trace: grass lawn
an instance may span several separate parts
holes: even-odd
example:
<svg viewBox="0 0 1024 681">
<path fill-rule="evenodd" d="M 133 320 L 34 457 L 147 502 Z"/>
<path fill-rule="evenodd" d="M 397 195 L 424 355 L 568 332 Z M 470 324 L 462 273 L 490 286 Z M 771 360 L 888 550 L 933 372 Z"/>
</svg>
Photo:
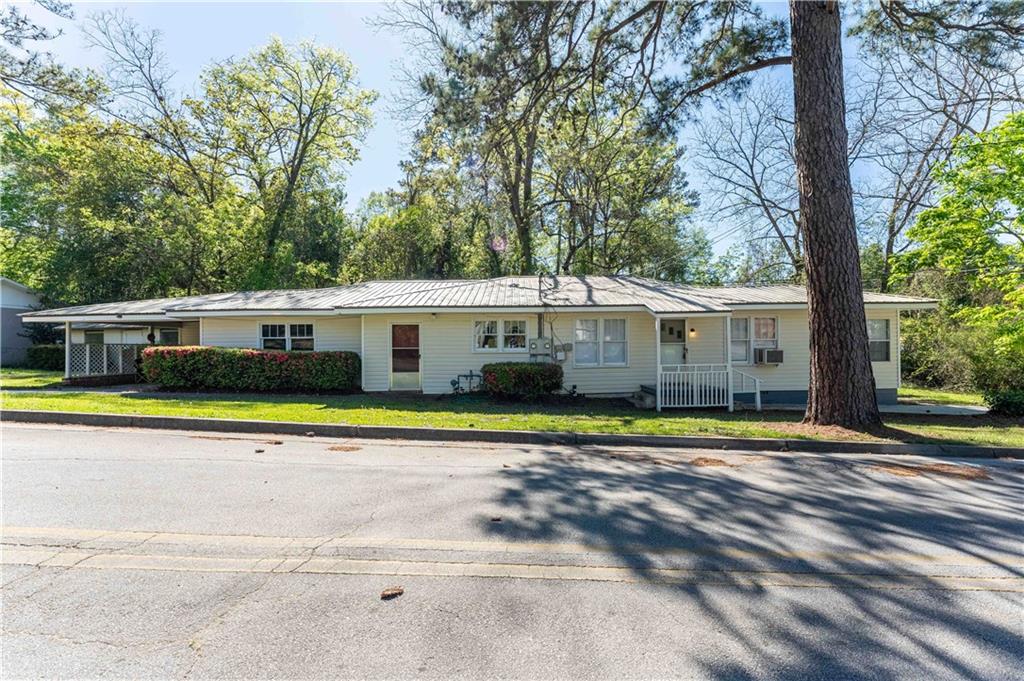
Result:
<svg viewBox="0 0 1024 681">
<path fill-rule="evenodd" d="M 6 367 L 0 367 L 0 388 L 42 388 L 60 384 L 63 377 L 63 371 L 54 371 Z"/>
<path fill-rule="evenodd" d="M 891 440 L 910 442 L 937 442 L 1007 446 L 1024 446 L 1024 426 L 1019 422 L 987 416 L 975 417 L 892 416 L 886 422 L 886 429 L 874 436 L 833 427 L 812 427 L 801 424 L 801 412 L 752 412 L 668 411 L 661 413 L 638 410 L 621 401 L 590 400 L 536 404 L 494 403 L 480 396 L 400 397 L 377 395 L 323 396 L 145 393 L 126 394 L 71 392 L 46 394 L 9 391 L 2 394 L 3 408 L 80 412 L 210 417 L 366 425 L 392 425 L 425 427 L 679 435 L 705 435 L 772 438 Z"/>
<path fill-rule="evenodd" d="M 980 393 L 967 393 L 903 385 L 899 389 L 898 394 L 899 400 L 942 405 L 985 405 L 984 399 Z"/>
</svg>

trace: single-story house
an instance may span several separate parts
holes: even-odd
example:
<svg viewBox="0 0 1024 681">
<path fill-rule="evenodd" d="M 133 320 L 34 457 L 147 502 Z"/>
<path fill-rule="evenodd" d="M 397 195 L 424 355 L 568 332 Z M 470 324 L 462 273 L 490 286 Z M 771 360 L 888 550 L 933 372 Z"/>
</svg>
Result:
<svg viewBox="0 0 1024 681">
<path fill-rule="evenodd" d="M 300 351 L 350 350 L 361 354 L 364 391 L 417 391 L 437 395 L 468 384 L 485 363 L 500 361 L 554 361 L 564 366 L 564 387 L 592 397 L 648 393 L 657 407 L 732 407 L 735 401 L 794 403 L 806 401 L 809 377 L 809 348 L 806 291 L 802 286 L 697 287 L 630 276 L 513 276 L 482 280 L 375 281 L 323 289 L 254 291 L 86 305 L 23 314 L 26 322 L 63 322 L 67 332 L 67 377 L 124 372 L 141 342 Z M 936 307 L 934 300 L 865 292 L 870 348 L 879 401 L 894 402 L 900 379 L 899 311 Z M 74 324 L 92 325 L 79 331 Z"/>
<path fill-rule="evenodd" d="M 21 364 L 26 360 L 27 349 L 31 344 L 31 340 L 23 335 L 26 330 L 19 315 L 40 307 L 40 296 L 26 286 L 8 278 L 0 276 L 0 366 L 13 366 Z"/>
</svg>

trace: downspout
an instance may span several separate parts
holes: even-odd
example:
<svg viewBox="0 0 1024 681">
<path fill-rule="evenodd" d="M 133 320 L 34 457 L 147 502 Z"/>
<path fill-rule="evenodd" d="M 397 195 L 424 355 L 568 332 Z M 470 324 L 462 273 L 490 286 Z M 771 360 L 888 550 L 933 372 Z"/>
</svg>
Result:
<svg viewBox="0 0 1024 681">
<path fill-rule="evenodd" d="M 71 375 L 71 343 L 72 339 L 71 322 L 66 320 L 65 325 L 65 369 L 64 376 L 65 380 L 70 379 Z"/>
</svg>

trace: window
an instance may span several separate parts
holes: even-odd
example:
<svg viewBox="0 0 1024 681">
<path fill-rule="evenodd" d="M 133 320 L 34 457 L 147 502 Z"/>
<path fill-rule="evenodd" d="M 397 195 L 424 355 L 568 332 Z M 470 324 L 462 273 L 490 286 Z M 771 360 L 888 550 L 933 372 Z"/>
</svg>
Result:
<svg viewBox="0 0 1024 681">
<path fill-rule="evenodd" d="M 579 366 L 597 366 L 599 362 L 599 342 L 598 329 L 599 321 L 595 319 L 578 319 L 575 324 L 575 364 Z"/>
<path fill-rule="evenodd" d="M 602 365 L 626 365 L 626 319 L 605 319 L 603 322 Z"/>
<path fill-rule="evenodd" d="M 265 350 L 277 350 L 310 351 L 314 350 L 314 324 L 260 324 L 261 348 Z"/>
<path fill-rule="evenodd" d="M 731 361 L 735 363 L 748 364 L 750 361 L 750 320 L 747 318 L 734 318 L 730 320 L 731 330 L 731 343 L 730 347 L 731 357 Z"/>
<path fill-rule="evenodd" d="M 766 348 L 775 349 L 778 347 L 777 326 L 777 319 L 773 317 L 755 317 L 753 320 L 754 331 L 753 348 Z"/>
<path fill-rule="evenodd" d="M 503 337 L 502 346 L 504 350 L 517 351 L 526 349 L 526 331 L 527 325 L 525 320 L 507 320 L 503 322 Z"/>
<path fill-rule="evenodd" d="M 265 350 L 287 350 L 286 324 L 263 324 L 261 327 L 261 348 Z"/>
<path fill-rule="evenodd" d="M 527 352 L 527 322 L 524 318 L 516 320 L 490 320 L 474 322 L 474 351 L 485 352 Z"/>
<path fill-rule="evenodd" d="M 159 329 L 158 334 L 158 343 L 161 345 L 179 345 L 179 330 L 175 328 L 165 328 L 163 329 Z"/>
<path fill-rule="evenodd" d="M 84 344 L 104 344 L 104 331 L 84 331 Z"/>
<path fill-rule="evenodd" d="M 494 320 L 488 321 L 477 321 L 474 325 L 474 338 L 475 336 L 474 349 L 481 351 L 494 351 L 498 349 L 498 321 Z"/>
<path fill-rule="evenodd" d="M 290 341 L 290 349 L 294 351 L 314 351 L 313 324 L 291 324 L 289 329 Z"/>
<path fill-rule="evenodd" d="M 575 321 L 574 340 L 574 366 L 625 366 L 627 362 L 628 348 L 625 319 L 579 319 Z"/>
<path fill-rule="evenodd" d="M 889 320 L 885 319 L 880 320 L 876 319 L 868 319 L 867 325 L 869 344 L 869 352 L 871 361 L 878 362 L 886 362 L 890 361 L 890 329 Z"/>
</svg>

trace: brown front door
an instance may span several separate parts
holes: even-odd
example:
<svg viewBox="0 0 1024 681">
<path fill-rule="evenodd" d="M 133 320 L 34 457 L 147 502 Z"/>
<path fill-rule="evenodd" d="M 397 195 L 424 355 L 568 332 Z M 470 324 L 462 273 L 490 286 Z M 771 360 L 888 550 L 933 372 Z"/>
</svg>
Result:
<svg viewBox="0 0 1024 681">
<path fill-rule="evenodd" d="M 418 324 L 392 324 L 391 329 L 391 376 L 390 385 L 392 390 L 421 390 L 420 358 L 420 328 Z"/>
</svg>

